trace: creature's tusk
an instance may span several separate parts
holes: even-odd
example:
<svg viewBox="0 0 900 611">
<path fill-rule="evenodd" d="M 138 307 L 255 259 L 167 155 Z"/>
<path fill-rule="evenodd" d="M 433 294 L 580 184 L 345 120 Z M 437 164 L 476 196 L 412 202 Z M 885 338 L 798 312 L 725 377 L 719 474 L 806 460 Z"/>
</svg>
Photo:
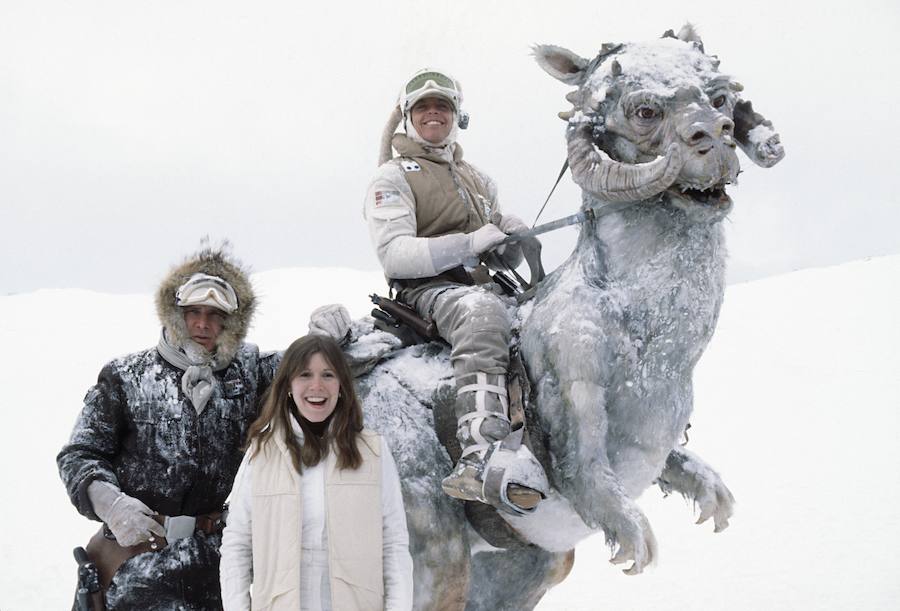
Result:
<svg viewBox="0 0 900 611">
<path fill-rule="evenodd" d="M 568 141 L 569 161 L 576 184 L 595 195 L 598 199 L 611 202 L 635 201 L 649 198 L 669 188 L 678 176 L 684 163 L 681 151 L 677 144 L 670 145 L 665 155 L 651 162 L 640 164 L 627 164 L 613 160 L 605 153 L 596 148 L 591 137 L 591 126 L 587 125 L 570 130 L 567 136 Z"/>
</svg>

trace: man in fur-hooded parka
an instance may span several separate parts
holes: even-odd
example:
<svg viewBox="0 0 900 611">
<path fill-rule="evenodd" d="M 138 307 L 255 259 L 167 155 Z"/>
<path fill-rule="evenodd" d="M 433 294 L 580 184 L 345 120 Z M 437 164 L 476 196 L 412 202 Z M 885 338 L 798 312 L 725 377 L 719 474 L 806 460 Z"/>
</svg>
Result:
<svg viewBox="0 0 900 611">
<path fill-rule="evenodd" d="M 173 269 L 162 283 L 156 296 L 156 307 L 163 328 L 158 346 L 113 360 L 101 370 L 97 383 L 89 390 L 70 439 L 57 457 L 60 474 L 73 504 L 85 516 L 96 521 L 130 506 L 148 509 L 164 516 L 197 516 L 221 511 L 242 458 L 241 448 L 248 428 L 257 415 L 258 400 L 272 379 L 278 356 L 260 354 L 256 346 L 243 342 L 257 303 L 245 268 L 220 250 L 204 249 Z M 134 556 L 121 565 L 107 593 L 107 609 L 221 609 L 218 575 L 220 534 L 198 532 L 169 542 L 166 547 Z M 184 316 L 191 301 L 223 306 L 218 313 L 222 328 L 210 350 L 192 340 Z M 121 545 L 152 540 L 154 532 L 128 532 L 131 539 L 123 544 L 128 520 L 124 519 L 117 535 L 113 524 L 107 524 Z M 97 490 L 113 500 L 107 504 Z"/>
</svg>

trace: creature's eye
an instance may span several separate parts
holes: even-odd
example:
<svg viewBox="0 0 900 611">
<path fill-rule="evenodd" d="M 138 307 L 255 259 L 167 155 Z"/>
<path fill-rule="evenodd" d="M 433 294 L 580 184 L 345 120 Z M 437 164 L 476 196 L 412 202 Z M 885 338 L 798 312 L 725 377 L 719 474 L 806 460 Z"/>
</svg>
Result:
<svg viewBox="0 0 900 611">
<path fill-rule="evenodd" d="M 634 114 L 639 118 L 645 120 L 650 120 L 656 118 L 659 114 L 657 109 L 651 106 L 644 105 L 639 107 Z"/>
<path fill-rule="evenodd" d="M 714 108 L 720 108 L 726 104 L 727 100 L 727 95 L 722 94 L 713 98 L 711 102 Z"/>
<path fill-rule="evenodd" d="M 654 93 L 642 90 L 629 93 L 622 103 L 624 111 L 627 117 L 634 122 L 634 126 L 643 130 L 648 130 L 654 128 L 663 116 L 663 102 Z"/>
</svg>

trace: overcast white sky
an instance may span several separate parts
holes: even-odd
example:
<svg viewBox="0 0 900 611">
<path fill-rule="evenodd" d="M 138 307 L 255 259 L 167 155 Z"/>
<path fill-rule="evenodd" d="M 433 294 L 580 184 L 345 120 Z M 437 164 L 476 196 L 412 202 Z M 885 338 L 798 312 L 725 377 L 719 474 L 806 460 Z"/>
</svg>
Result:
<svg viewBox="0 0 900 611">
<path fill-rule="evenodd" d="M 461 79 L 472 126 L 460 136 L 467 158 L 495 176 L 505 208 L 531 221 L 555 178 L 564 156 L 563 123 L 556 117 L 568 88 L 544 74 L 529 55 L 531 43 L 555 43 L 591 57 L 602 43 L 654 38 L 689 19 L 699 26 L 706 47 L 746 88 L 744 94 L 780 131 L 788 157 L 771 171 L 758 169 L 742 156 L 741 184 L 729 191 L 737 204 L 729 222 L 732 280 L 900 251 L 899 210 L 894 149 L 900 139 L 896 101 L 900 95 L 900 9 L 895 1 L 843 3 L 765 1 L 746 4 L 652 0 L 640 2 L 370 2 L 246 2 L 0 0 L 0 295 L 51 287 L 80 287 L 112 292 L 150 292 L 169 265 L 196 248 L 202 235 L 232 240 L 236 253 L 258 271 L 289 266 L 347 266 L 362 269 L 378 268 L 359 210 L 376 162 L 378 139 L 402 81 L 425 64 L 441 67 Z M 567 177 L 541 220 L 550 220 L 576 211 L 579 193 Z M 576 231 L 569 229 L 545 239 L 545 263 L 551 269 L 569 253 Z"/>
</svg>

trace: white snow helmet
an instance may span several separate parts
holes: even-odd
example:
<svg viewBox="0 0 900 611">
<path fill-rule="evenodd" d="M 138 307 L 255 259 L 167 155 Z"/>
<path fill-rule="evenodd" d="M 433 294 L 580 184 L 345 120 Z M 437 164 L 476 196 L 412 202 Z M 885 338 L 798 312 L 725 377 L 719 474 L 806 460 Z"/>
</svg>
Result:
<svg viewBox="0 0 900 611">
<path fill-rule="evenodd" d="M 408 118 L 410 109 L 421 99 L 428 97 L 441 97 L 450 102 L 457 117 L 458 124 L 461 129 L 465 129 L 468 123 L 468 115 L 461 108 L 463 97 L 460 82 L 444 72 L 429 68 L 425 68 L 416 72 L 405 84 L 400 93 L 399 100 L 404 119 Z"/>
</svg>

